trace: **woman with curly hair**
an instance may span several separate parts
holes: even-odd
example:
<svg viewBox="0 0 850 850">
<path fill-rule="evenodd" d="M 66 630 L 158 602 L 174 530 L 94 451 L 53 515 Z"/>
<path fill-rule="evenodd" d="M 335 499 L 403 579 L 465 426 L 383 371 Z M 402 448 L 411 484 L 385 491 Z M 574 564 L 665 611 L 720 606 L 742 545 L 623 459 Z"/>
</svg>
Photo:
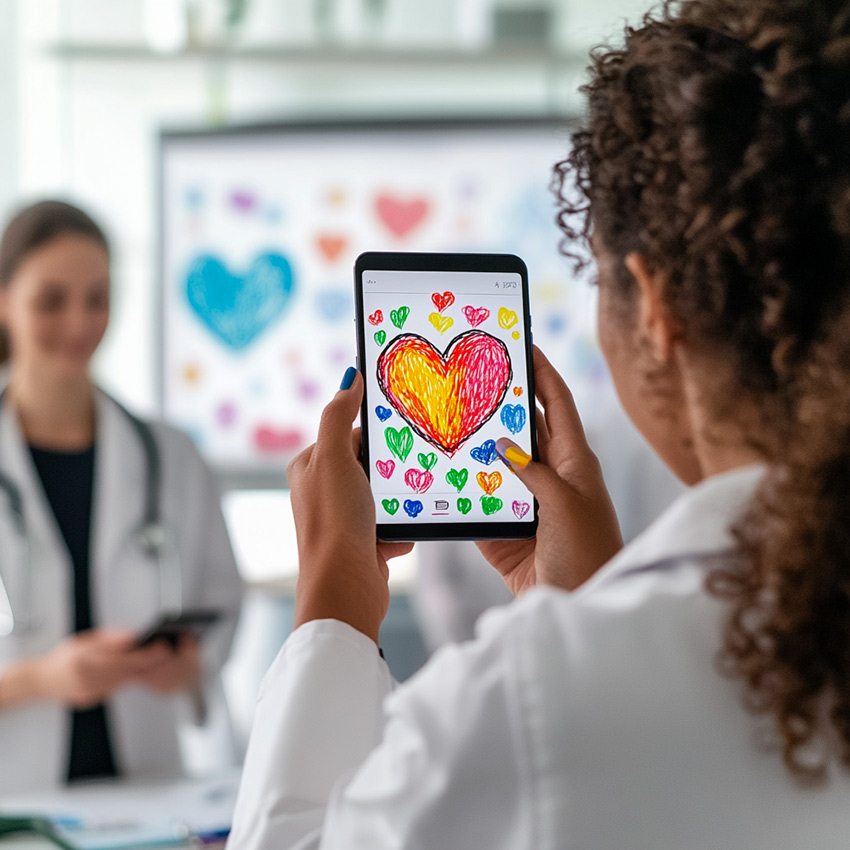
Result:
<svg viewBox="0 0 850 850">
<path fill-rule="evenodd" d="M 361 404 L 362 380 L 352 369 L 323 417 L 317 444 L 297 458 L 290 470 L 301 563 L 295 629 L 269 673 L 259 703 L 231 840 L 232 848 L 533 848 L 725 850 L 825 850 L 850 844 L 850 137 L 850 4 L 836 0 L 678 0 L 627 30 L 623 47 L 593 52 L 587 117 L 556 175 L 566 252 L 589 239 L 598 268 L 600 342 L 624 408 L 655 450 L 691 489 L 639 538 L 623 549 L 610 502 L 566 386 L 539 351 L 535 354 L 542 460 L 533 462 L 505 439 L 498 449 L 540 502 L 540 529 L 533 542 L 489 542 L 479 547 L 521 600 L 485 618 L 474 641 L 442 651 L 415 679 L 395 691 L 375 644 L 388 601 L 386 560 L 402 547 L 375 546 L 373 502 L 348 432 Z"/>
</svg>

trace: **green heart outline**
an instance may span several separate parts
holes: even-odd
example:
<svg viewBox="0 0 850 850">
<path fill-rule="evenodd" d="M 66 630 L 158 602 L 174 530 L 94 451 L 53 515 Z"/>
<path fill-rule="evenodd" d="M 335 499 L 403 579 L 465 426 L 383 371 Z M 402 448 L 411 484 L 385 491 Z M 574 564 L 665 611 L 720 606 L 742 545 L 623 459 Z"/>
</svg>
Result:
<svg viewBox="0 0 850 850">
<path fill-rule="evenodd" d="M 386 512 L 392 516 L 394 516 L 398 510 L 400 506 L 399 500 L 396 498 L 391 499 L 382 499 L 382 505 Z"/>
<path fill-rule="evenodd" d="M 426 471 L 430 471 L 435 465 L 438 459 L 436 453 L 432 452 L 426 455 L 425 453 L 420 452 L 417 458 L 420 464 Z"/>
<path fill-rule="evenodd" d="M 413 447 L 413 437 L 410 428 L 406 426 L 398 430 L 388 425 L 384 432 L 387 445 L 391 453 L 398 457 L 401 463 L 405 463 L 408 456 Z"/>
<path fill-rule="evenodd" d="M 378 330 L 374 335 L 374 340 L 379 346 L 383 346 L 383 345 L 386 340 L 386 331 L 382 330 Z"/>
<path fill-rule="evenodd" d="M 393 324 L 400 330 L 402 329 L 410 313 L 410 308 L 407 306 L 402 306 L 397 309 L 390 312 L 390 317 Z"/>
<path fill-rule="evenodd" d="M 465 486 L 468 480 L 468 471 L 466 468 L 456 469 L 452 468 L 447 472 L 446 477 L 447 482 L 452 486 L 456 488 L 458 492 L 461 492 Z"/>
</svg>

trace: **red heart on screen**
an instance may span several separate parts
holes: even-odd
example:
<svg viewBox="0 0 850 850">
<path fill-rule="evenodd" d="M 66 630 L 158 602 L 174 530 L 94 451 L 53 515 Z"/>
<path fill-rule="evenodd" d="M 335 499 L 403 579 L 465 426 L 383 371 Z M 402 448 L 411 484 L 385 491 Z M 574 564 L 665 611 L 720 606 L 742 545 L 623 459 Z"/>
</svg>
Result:
<svg viewBox="0 0 850 850">
<path fill-rule="evenodd" d="M 468 331 L 453 339 L 444 353 L 440 353 L 428 340 L 414 333 L 397 337 L 379 356 L 377 366 L 378 384 L 390 403 L 420 436 L 450 456 L 496 412 L 506 393 L 512 377 L 511 363 L 505 344 L 489 334 L 479 331 Z"/>
<path fill-rule="evenodd" d="M 415 469 L 408 469 L 404 476 L 405 483 L 416 493 L 425 493 L 430 487 L 433 482 L 433 474 L 429 471 L 422 471 Z"/>
<path fill-rule="evenodd" d="M 369 316 L 368 320 L 372 325 L 377 326 L 383 322 L 383 314 L 381 310 L 377 310 Z"/>
<path fill-rule="evenodd" d="M 382 194 L 375 199 L 375 208 L 378 216 L 384 224 L 395 236 L 402 238 L 406 236 L 422 222 L 429 210 L 429 203 L 423 198 L 418 198 L 407 200 L 402 200 L 387 194 Z"/>
<path fill-rule="evenodd" d="M 447 291 L 441 294 L 437 293 L 432 294 L 431 298 L 437 310 L 442 313 L 444 309 L 454 303 L 455 297 L 453 293 Z"/>
</svg>

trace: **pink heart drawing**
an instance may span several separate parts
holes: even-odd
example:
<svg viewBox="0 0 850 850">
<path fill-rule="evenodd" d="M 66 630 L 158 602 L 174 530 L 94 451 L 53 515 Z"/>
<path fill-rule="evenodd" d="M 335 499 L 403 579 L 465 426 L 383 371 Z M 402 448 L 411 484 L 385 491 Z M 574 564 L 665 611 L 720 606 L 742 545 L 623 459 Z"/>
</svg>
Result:
<svg viewBox="0 0 850 850">
<path fill-rule="evenodd" d="M 423 198 L 414 198 L 407 200 L 403 200 L 388 194 L 381 194 L 375 200 L 375 209 L 379 218 L 388 229 L 398 238 L 404 238 L 422 222 L 429 210 L 429 205 L 427 200 Z"/>
<path fill-rule="evenodd" d="M 522 519 L 528 512 L 530 508 L 529 503 L 515 500 L 512 503 L 512 508 L 514 513 L 518 519 Z"/>
<path fill-rule="evenodd" d="M 293 429 L 278 429 L 266 424 L 257 426 L 254 432 L 253 439 L 255 448 L 262 453 L 294 453 L 302 448 L 304 442 L 303 435 L 300 431 Z"/>
<path fill-rule="evenodd" d="M 433 482 L 433 474 L 429 471 L 422 471 L 415 469 L 408 469 L 404 476 L 405 483 L 416 493 L 424 493 L 429 489 Z"/>
<path fill-rule="evenodd" d="M 378 460 L 375 464 L 380 475 L 386 479 L 390 478 L 395 468 L 395 463 L 393 460 L 383 461 Z"/>
<path fill-rule="evenodd" d="M 468 322 L 473 328 L 477 327 L 487 319 L 490 315 L 490 310 L 484 307 L 476 308 L 468 305 L 463 308 L 462 311 Z"/>
</svg>

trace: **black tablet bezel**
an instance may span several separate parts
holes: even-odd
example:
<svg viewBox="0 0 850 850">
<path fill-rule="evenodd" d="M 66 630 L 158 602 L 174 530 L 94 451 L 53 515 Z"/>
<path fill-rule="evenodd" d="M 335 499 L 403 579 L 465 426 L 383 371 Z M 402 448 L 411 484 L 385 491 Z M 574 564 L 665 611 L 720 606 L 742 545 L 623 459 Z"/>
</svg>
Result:
<svg viewBox="0 0 850 850">
<path fill-rule="evenodd" d="M 367 270 L 382 270 L 448 272 L 510 272 L 520 275 L 523 301 L 522 318 L 526 351 L 527 371 L 526 382 L 530 401 L 535 398 L 534 387 L 532 339 L 528 276 L 527 267 L 521 258 L 510 254 L 380 252 L 364 252 L 355 260 L 354 277 L 357 334 L 358 370 L 366 365 L 366 325 L 363 298 L 362 273 Z M 389 541 L 520 539 L 527 539 L 535 535 L 538 527 L 538 502 L 533 498 L 534 518 L 532 522 L 509 521 L 504 522 L 376 523 L 377 539 Z M 367 475 L 371 479 L 369 451 L 368 406 L 365 391 L 361 412 L 361 460 Z M 539 460 L 535 415 L 530 415 L 529 422 L 533 460 Z"/>
</svg>

